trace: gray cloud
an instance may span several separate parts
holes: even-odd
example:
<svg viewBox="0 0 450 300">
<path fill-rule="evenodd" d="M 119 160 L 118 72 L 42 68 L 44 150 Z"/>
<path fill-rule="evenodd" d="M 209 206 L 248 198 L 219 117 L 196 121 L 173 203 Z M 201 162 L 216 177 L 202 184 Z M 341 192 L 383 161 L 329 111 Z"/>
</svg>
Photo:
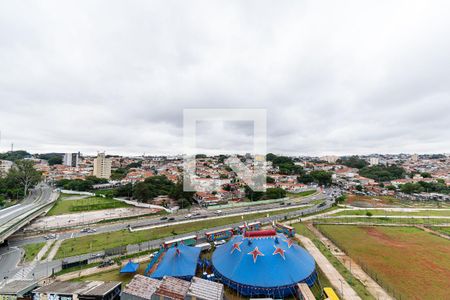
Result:
<svg viewBox="0 0 450 300">
<path fill-rule="evenodd" d="M 184 108 L 266 108 L 268 116 L 268 151 L 290 154 L 334 154 L 388 152 L 450 152 L 450 100 L 450 21 L 447 17 L 450 7 L 446 1 L 379 1 L 371 3 L 356 1 L 341 3 L 330 1 L 225 1 L 221 2 L 201 1 L 82 1 L 72 2 L 43 0 L 34 2 L 4 1 L 0 3 L 0 125 L 2 134 L 1 151 L 8 149 L 10 144 L 35 152 L 54 151 L 79 151 L 92 154 L 99 150 L 124 154 L 161 153 L 180 153 L 182 149 L 182 113 Z M 230 126 L 215 126 L 205 130 L 199 140 L 211 146 L 244 150 L 249 124 Z"/>
</svg>

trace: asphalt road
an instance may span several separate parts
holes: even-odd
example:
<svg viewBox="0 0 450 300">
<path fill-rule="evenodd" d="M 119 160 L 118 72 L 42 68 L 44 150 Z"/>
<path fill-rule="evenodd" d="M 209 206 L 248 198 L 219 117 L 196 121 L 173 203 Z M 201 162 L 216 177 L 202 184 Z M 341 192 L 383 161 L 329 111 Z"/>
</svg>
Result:
<svg viewBox="0 0 450 300">
<path fill-rule="evenodd" d="M 68 232 L 62 232 L 58 233 L 56 239 L 66 239 L 78 237 L 85 235 L 116 231 L 126 229 L 130 226 L 134 227 L 145 226 L 153 226 L 162 224 L 173 225 L 188 219 L 184 217 L 188 214 L 200 213 L 200 216 L 195 216 L 189 220 L 200 219 L 217 216 L 216 212 L 204 209 L 193 211 L 173 215 L 169 215 L 175 219 L 171 221 L 161 220 L 160 217 L 129 221 L 119 223 L 99 225 L 91 228 L 96 228 L 96 233 L 81 233 L 79 229 Z M 63 260 L 45 261 L 39 262 L 26 270 L 27 267 L 23 268 L 17 268 L 17 252 L 13 252 L 4 258 L 8 263 L 4 265 L 0 263 L 0 275 L 5 274 L 0 278 L 0 282 L 6 275 L 9 278 L 21 276 L 24 278 L 44 278 L 49 276 L 54 272 L 60 271 Z M 285 201 L 285 203 L 291 202 L 292 205 L 281 205 L 278 203 L 248 207 L 242 207 L 223 210 L 221 216 L 235 215 L 235 214 L 256 212 L 273 209 L 284 209 L 299 205 L 304 204 L 320 199 L 331 198 L 327 195 L 321 194 L 314 195 L 303 197 L 294 202 L 294 199 Z M 127 245 L 127 253 L 133 253 L 158 248 L 161 243 L 172 238 L 169 238 L 150 241 L 137 245 Z M 27 238 L 14 238 L 9 242 L 10 247 L 19 247 L 27 244 L 47 241 L 44 235 Z M 74 257 L 69 257 L 64 259 L 65 262 L 73 262 L 88 259 L 92 260 L 95 255 L 104 255 L 103 251 L 86 254 Z M 312 207 L 302 210 L 300 214 L 309 214 L 317 212 L 331 205 L 332 201 L 328 201 L 325 207 L 316 205 Z M 292 217 L 300 215 L 298 211 L 294 211 L 274 217 L 279 219 L 286 217 Z M 227 225 L 203 230 L 196 232 L 199 236 L 204 236 L 204 232 L 231 226 Z M 260 218 L 259 221 L 265 222 L 269 222 L 275 218 Z"/>
<path fill-rule="evenodd" d="M 90 228 L 95 228 L 96 232 L 94 233 L 83 233 L 78 229 L 68 231 L 56 232 L 56 239 L 66 239 L 79 237 L 87 235 L 94 234 L 118 231 L 126 229 L 130 226 L 132 227 L 151 226 L 163 224 L 173 225 L 175 223 L 187 220 L 185 215 L 199 213 L 200 215 L 191 217 L 190 220 L 201 219 L 217 216 L 215 210 L 199 209 L 187 212 L 170 215 L 175 220 L 161 220 L 161 216 L 155 217 L 149 217 L 144 219 L 130 220 L 119 223 L 112 223 L 98 224 L 94 226 L 90 226 Z M 251 207 L 240 207 L 223 210 L 221 216 L 225 216 L 243 213 L 259 212 L 263 210 L 291 208 L 287 205 L 282 206 L 278 203 L 272 203 L 274 204 L 259 205 Z M 12 236 L 9 243 L 12 246 L 21 246 L 33 243 L 45 242 L 47 233 L 27 238 L 20 237 L 16 238 Z M 302 199 L 294 202 L 294 198 L 285 202 L 291 202 L 293 207 L 295 205 L 307 204 L 315 200 L 326 198 L 322 193 L 309 196 L 298 198 Z"/>
<path fill-rule="evenodd" d="M 12 247 L 14 248 L 3 248 L 0 252 L 0 281 L 4 279 L 5 277 L 9 277 L 15 273 L 16 272 L 14 272 L 17 266 L 21 259 L 23 250 L 17 247 Z"/>
<path fill-rule="evenodd" d="M 49 262 L 45 261 L 39 263 L 34 267 L 33 272 L 28 274 L 28 278 L 45 278 L 60 270 L 63 262 L 68 263 L 85 260 L 89 260 L 91 262 L 97 257 L 101 257 L 105 254 L 104 250 L 92 253 L 80 255 L 52 261 Z M 126 250 L 128 254 L 140 252 L 153 249 L 158 249 L 162 242 L 173 239 L 173 237 L 168 237 L 162 239 L 152 240 L 138 244 L 128 245 Z M 257 220 L 267 224 L 275 220 L 284 220 L 285 217 L 292 217 L 300 215 L 299 214 L 299 210 L 271 217 L 264 217 Z M 204 234 L 209 231 L 229 227 L 234 227 L 234 225 L 241 225 L 241 223 L 231 224 L 202 230 L 195 232 L 199 237 L 198 243 L 204 242 Z M 316 205 L 312 207 L 305 209 L 300 212 L 302 214 L 309 214 L 318 212 L 331 206 L 333 202 L 328 200 L 326 206 L 320 206 Z M 191 235 L 194 233 L 188 233 L 177 236 L 178 238 Z"/>
<path fill-rule="evenodd" d="M 49 203 L 53 200 L 52 195 L 52 188 L 45 185 L 40 185 L 33 190 L 32 189 L 29 196 L 27 197 L 19 204 L 0 210 L 0 241 L 8 237 L 5 235 L 7 231 L 19 221 L 22 219 L 27 218 L 30 213 L 39 208 Z"/>
</svg>

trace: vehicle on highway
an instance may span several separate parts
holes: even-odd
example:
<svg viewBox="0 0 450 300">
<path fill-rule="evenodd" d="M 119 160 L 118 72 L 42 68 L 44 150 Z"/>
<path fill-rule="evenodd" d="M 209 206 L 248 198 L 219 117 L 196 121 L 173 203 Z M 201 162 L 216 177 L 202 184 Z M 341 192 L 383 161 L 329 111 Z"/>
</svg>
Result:
<svg viewBox="0 0 450 300">
<path fill-rule="evenodd" d="M 168 221 L 172 221 L 176 219 L 174 217 L 170 217 L 169 216 Z"/>
<path fill-rule="evenodd" d="M 80 231 L 82 233 L 95 233 L 96 231 L 96 229 L 89 228 L 85 228 Z"/>
<path fill-rule="evenodd" d="M 188 219 L 192 217 L 192 214 L 189 214 L 184 217 L 187 219 Z"/>
<path fill-rule="evenodd" d="M 108 261 L 104 261 L 97 267 L 102 268 L 114 265 L 114 261 L 112 260 L 106 260 Z"/>
<path fill-rule="evenodd" d="M 104 255 L 100 253 L 94 254 L 96 253 L 92 254 L 91 253 L 91 258 L 100 258 L 104 256 Z"/>
<path fill-rule="evenodd" d="M 161 217 L 160 220 L 167 220 L 169 218 L 165 216 L 163 217 Z"/>
<path fill-rule="evenodd" d="M 222 212 L 221 210 L 217 210 L 216 212 L 215 210 L 215 214 L 219 215 L 223 213 Z"/>
<path fill-rule="evenodd" d="M 55 234 L 49 234 L 43 238 L 47 239 L 45 240 L 56 239 L 57 237 L 57 235 Z"/>
</svg>

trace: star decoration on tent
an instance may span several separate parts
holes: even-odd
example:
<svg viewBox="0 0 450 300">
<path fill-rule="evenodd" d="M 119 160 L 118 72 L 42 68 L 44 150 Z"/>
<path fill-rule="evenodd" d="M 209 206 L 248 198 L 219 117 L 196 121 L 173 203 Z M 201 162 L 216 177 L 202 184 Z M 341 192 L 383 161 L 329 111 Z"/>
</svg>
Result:
<svg viewBox="0 0 450 300">
<path fill-rule="evenodd" d="M 279 254 L 284 260 L 285 258 L 285 250 L 284 250 L 281 248 L 274 245 L 275 250 L 272 255 L 274 255 Z"/>
<path fill-rule="evenodd" d="M 240 245 L 242 244 L 242 240 L 241 242 L 237 242 L 233 244 L 232 249 L 230 253 L 232 254 L 235 250 L 239 250 L 237 251 L 241 252 Z"/>
<path fill-rule="evenodd" d="M 182 253 L 181 252 L 177 247 L 176 252 L 176 253 L 178 256 Z"/>
<path fill-rule="evenodd" d="M 249 252 L 248 255 L 252 255 L 253 257 L 254 263 L 256 263 L 257 257 L 260 256 L 264 256 L 264 254 L 257 248 L 259 247 L 255 247 L 253 251 Z"/>
<path fill-rule="evenodd" d="M 295 242 L 291 239 L 286 240 L 284 241 L 287 242 L 288 246 L 288 248 L 292 248 L 291 247 L 294 243 Z"/>
</svg>

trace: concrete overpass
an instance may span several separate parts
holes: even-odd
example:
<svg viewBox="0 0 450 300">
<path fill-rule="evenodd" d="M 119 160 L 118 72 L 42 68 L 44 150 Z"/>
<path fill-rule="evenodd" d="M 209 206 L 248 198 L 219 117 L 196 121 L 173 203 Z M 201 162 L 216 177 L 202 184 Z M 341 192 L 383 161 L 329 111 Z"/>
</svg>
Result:
<svg viewBox="0 0 450 300">
<path fill-rule="evenodd" d="M 54 191 L 51 187 L 41 184 L 31 191 L 30 195 L 19 204 L 0 210 L 0 245 L 4 243 L 7 239 L 10 236 L 14 233 L 19 230 L 35 218 L 47 212 L 53 205 L 59 196 L 59 192 Z"/>
</svg>

